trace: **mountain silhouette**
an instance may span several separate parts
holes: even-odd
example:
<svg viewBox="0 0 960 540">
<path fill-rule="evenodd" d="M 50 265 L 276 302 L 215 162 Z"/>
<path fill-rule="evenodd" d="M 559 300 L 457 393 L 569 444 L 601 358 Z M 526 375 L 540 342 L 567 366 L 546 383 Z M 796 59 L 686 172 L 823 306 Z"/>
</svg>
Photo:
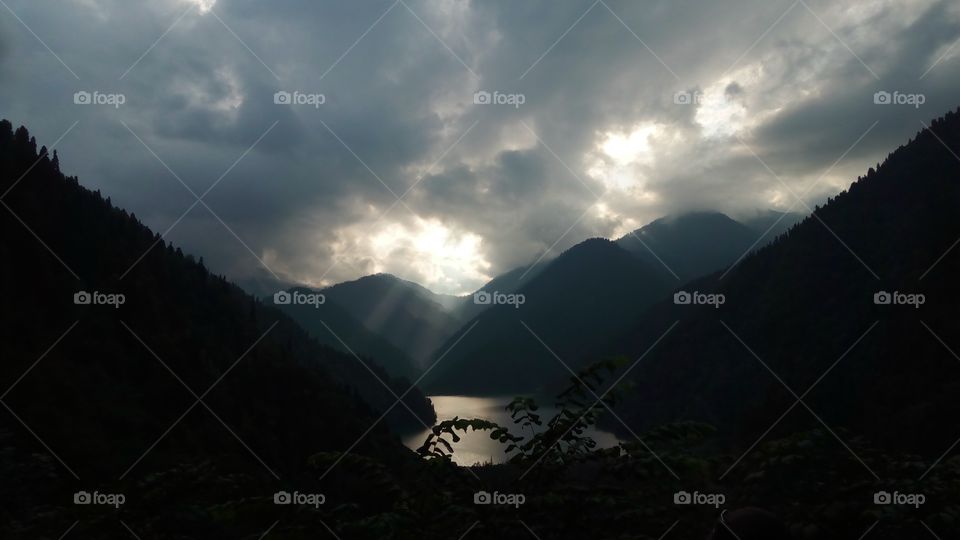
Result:
<svg viewBox="0 0 960 540">
<path fill-rule="evenodd" d="M 349 354 L 358 356 L 358 360 L 368 364 L 372 363 L 381 366 L 392 376 L 414 382 L 422 371 L 411 358 L 385 339 L 366 328 L 345 309 L 324 297 L 316 297 L 324 299 L 311 304 L 291 303 L 275 305 L 278 309 L 288 315 L 320 343 Z M 314 295 L 323 294 L 319 291 L 301 287 L 287 289 L 288 294 Z M 264 299 L 269 303 L 275 303 L 274 297 Z"/>
<path fill-rule="evenodd" d="M 388 275 L 328 288 L 329 311 L 308 313 L 259 300 L 215 274 L 104 198 L 61 173 L 59 157 L 41 149 L 25 129 L 0 121 L 0 279 L 2 340 L 0 413 L 0 536 L 5 538 L 126 537 L 136 529 L 146 538 L 312 537 L 325 531 L 342 538 L 530 537 L 622 537 L 625 530 L 703 538 L 702 523 L 724 523 L 732 534 L 781 534 L 786 523 L 805 538 L 841 531 L 848 538 L 877 523 L 877 488 L 914 481 L 930 463 L 943 465 L 925 480 L 936 496 L 949 495 L 955 473 L 960 360 L 957 355 L 960 243 L 960 110 L 936 121 L 822 208 L 734 266 L 681 284 L 662 267 L 610 240 L 590 238 L 521 277 L 515 271 L 486 285 L 478 297 L 444 297 Z M 615 448 L 584 453 L 593 441 L 569 430 L 558 436 L 572 445 L 530 438 L 561 453 L 530 455 L 516 463 L 459 469 L 442 455 L 424 463 L 382 425 L 435 421 L 424 395 L 380 368 L 369 348 L 393 346 L 374 339 L 369 320 L 387 327 L 399 321 L 412 333 L 423 320 L 450 333 L 433 355 L 432 387 L 444 392 L 529 393 L 543 390 L 599 357 L 623 352 L 638 360 L 622 375 L 625 394 L 608 426 L 626 422 L 631 438 Z M 713 483 L 735 506 L 760 499 L 769 510 L 677 507 L 681 489 Z M 316 341 L 283 310 L 307 321 L 328 316 L 359 349 L 364 361 Z M 70 503 L 70 495 L 86 489 L 131 494 L 123 509 Z M 744 460 L 746 481 L 716 482 L 727 461 L 753 450 L 759 439 L 775 439 Z M 511 439 L 490 423 L 460 417 L 446 426 L 447 435 L 479 428 L 505 443 Z M 479 504 L 484 496 L 506 495 L 532 469 L 521 485 L 528 505 Z M 330 503 L 321 507 L 276 502 L 287 491 L 302 495 L 323 493 Z M 952 507 L 937 502 L 930 523 L 949 531 Z M 917 520 L 885 523 L 897 538 L 922 529 Z M 885 466 L 875 483 L 855 459 L 868 450 L 867 461 Z M 456 330 L 465 301 L 478 301 L 483 310 Z M 715 215 L 691 217 L 693 223 L 741 230 Z M 583 393 L 569 398 L 557 421 L 582 421 L 572 410 Z M 700 305 L 698 299 L 723 294 L 723 303 Z M 677 420 L 704 420 L 718 427 L 716 438 L 709 427 Z M 646 232 L 675 233 L 666 221 Z"/>
<path fill-rule="evenodd" d="M 756 246 L 761 236 L 753 229 L 719 212 L 693 212 L 659 219 L 618 239 L 617 244 L 648 263 L 659 267 L 679 281 L 687 281 L 713 271 L 727 267 Z"/>
<path fill-rule="evenodd" d="M 474 294 L 482 292 L 492 293 L 497 292 L 508 294 L 517 292 L 522 286 L 537 276 L 542 270 L 548 266 L 551 260 L 542 260 L 530 265 L 525 265 L 496 276 L 479 288 Z M 470 295 L 461 298 L 460 304 L 453 309 L 455 314 L 461 321 L 469 321 L 487 309 L 490 305 L 474 302 L 474 295 Z"/>
<path fill-rule="evenodd" d="M 732 439 L 748 445 L 772 425 L 776 432 L 812 427 L 844 428 L 892 447 L 937 454 L 947 449 L 959 435 L 952 427 L 960 408 L 955 396 L 960 385 L 958 360 L 960 321 L 955 312 L 960 295 L 960 250 L 954 249 L 960 234 L 960 175 L 960 113 L 951 112 L 889 155 L 887 159 L 772 244 L 746 257 L 729 275 L 713 274 L 682 286 L 682 290 L 725 294 L 723 306 L 674 305 L 669 299 L 653 307 L 620 339 L 619 350 L 636 358 L 656 343 L 628 375 L 636 387 L 633 397 L 619 409 L 620 417 L 636 431 L 668 419 L 704 420 L 716 424 Z M 779 416 L 796 404 L 792 412 L 778 421 Z"/>
<path fill-rule="evenodd" d="M 461 308 L 460 313 L 475 315 L 433 355 L 438 358 L 450 349 L 448 356 L 425 379 L 425 385 L 432 393 L 488 393 L 544 391 L 570 374 L 554 354 L 576 371 L 590 359 L 614 352 L 609 346 L 614 336 L 640 316 L 643 310 L 683 281 L 727 267 L 773 237 L 716 212 L 696 212 L 661 218 L 613 242 L 594 238 L 571 248 L 556 259 L 538 263 L 529 273 L 524 266 L 495 278 L 477 292 L 522 293 L 526 301 L 521 307 L 477 305 L 472 296 L 466 299 L 471 308 Z"/>
<path fill-rule="evenodd" d="M 432 352 L 450 336 L 462 323 L 453 313 L 453 308 L 463 300 L 454 296 L 437 294 L 419 285 L 388 274 L 377 274 L 325 288 L 321 291 L 329 302 L 339 305 L 371 331 L 382 337 L 413 360 L 421 368 Z"/>
<path fill-rule="evenodd" d="M 642 309 L 667 293 L 674 284 L 668 275 L 639 259 L 609 240 L 596 238 L 585 241 L 564 252 L 516 292 L 524 296 L 523 305 L 507 304 L 492 305 L 454 335 L 435 353 L 436 367 L 424 380 L 424 387 L 435 393 L 493 394 L 515 392 L 539 392 L 569 375 L 564 363 L 576 369 Z"/>
<path fill-rule="evenodd" d="M 0 370 L 7 410 L 0 417 L 0 438 L 5 462 L 25 464 L 15 475 L 39 473 L 46 466 L 46 493 L 30 493 L 41 499 L 55 492 L 61 499 L 71 474 L 87 478 L 120 478 L 132 482 L 181 466 L 200 467 L 207 474 L 297 475 L 308 467 L 307 458 L 315 452 L 343 450 L 358 440 L 356 452 L 402 460 L 408 454 L 377 419 L 384 413 L 395 426 L 434 422 L 431 404 L 416 389 L 405 395 L 401 406 L 390 407 L 408 387 L 375 365 L 371 368 L 390 388 L 386 388 L 352 357 L 312 341 L 288 316 L 254 298 L 153 233 L 130 214 L 61 173 L 58 156 L 50 157 L 22 127 L 14 132 L 9 121 L 0 124 L 0 231 L 1 330 L 4 349 Z M 12 497 L 5 491 L 4 502 L 27 497 Z"/>
</svg>

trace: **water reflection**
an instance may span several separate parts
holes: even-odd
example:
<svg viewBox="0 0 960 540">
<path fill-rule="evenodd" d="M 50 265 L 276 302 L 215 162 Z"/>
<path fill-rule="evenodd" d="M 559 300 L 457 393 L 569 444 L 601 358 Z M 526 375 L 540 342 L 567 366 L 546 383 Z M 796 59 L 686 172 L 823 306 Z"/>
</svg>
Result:
<svg viewBox="0 0 960 540">
<path fill-rule="evenodd" d="M 479 397 L 467 396 L 429 396 L 433 403 L 438 418 L 438 422 L 451 419 L 456 416 L 467 419 L 478 418 L 487 420 L 509 428 L 514 434 L 529 437 L 529 432 L 521 433 L 519 427 L 514 424 L 505 408 L 514 396 Z M 480 463 L 501 463 L 507 460 L 504 450 L 505 446 L 489 438 L 489 432 L 470 432 L 464 433 L 457 432 L 462 438 L 457 444 L 450 441 L 454 448 L 453 461 L 459 465 L 465 466 Z M 596 441 L 600 449 L 616 446 L 619 441 L 613 433 L 590 427 L 585 433 Z M 426 429 L 402 438 L 403 444 L 414 450 L 421 446 L 430 431 Z M 558 411 L 555 407 L 542 405 L 537 412 L 545 422 Z M 537 399 L 538 403 L 549 403 L 551 399 Z"/>
</svg>

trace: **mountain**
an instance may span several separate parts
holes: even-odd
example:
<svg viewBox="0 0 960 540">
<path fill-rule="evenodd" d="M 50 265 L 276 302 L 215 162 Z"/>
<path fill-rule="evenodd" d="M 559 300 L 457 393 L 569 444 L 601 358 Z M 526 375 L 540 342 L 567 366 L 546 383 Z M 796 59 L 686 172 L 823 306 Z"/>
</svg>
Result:
<svg viewBox="0 0 960 540">
<path fill-rule="evenodd" d="M 463 300 L 454 296 L 436 294 L 419 285 L 388 274 L 377 274 L 364 277 L 357 280 L 338 284 L 322 290 L 326 300 L 340 306 L 370 331 L 380 336 L 414 360 L 419 366 L 423 366 L 432 352 L 460 327 L 462 322 L 450 311 Z"/>
<path fill-rule="evenodd" d="M 474 295 L 456 296 L 435 293 L 418 284 L 387 274 L 376 274 L 316 291 L 301 287 L 288 289 L 306 294 L 319 293 L 324 295 L 325 302 L 316 306 L 283 305 L 278 307 L 293 318 L 319 341 L 336 349 L 374 358 L 393 375 L 415 380 L 428 365 L 431 354 L 461 327 L 490 306 L 474 302 Z M 512 293 L 537 275 L 550 261 L 544 261 L 531 265 L 520 267 L 495 277 L 476 292 Z"/>
<path fill-rule="evenodd" d="M 726 267 L 752 249 L 762 233 L 717 212 L 694 212 L 659 219 L 616 240 L 620 246 L 648 263 L 676 276 L 681 281 L 686 281 Z"/>
<path fill-rule="evenodd" d="M 474 294 L 483 292 L 508 294 L 517 292 L 523 285 L 533 279 L 550 263 L 549 259 L 532 264 L 519 267 L 495 277 L 478 289 Z M 473 294 L 463 297 L 459 305 L 455 307 L 454 313 L 461 321 L 469 321 L 487 309 L 489 305 L 477 303 Z"/>
<path fill-rule="evenodd" d="M 615 243 L 605 239 L 591 239 L 572 247 L 554 260 L 517 291 L 522 303 L 506 304 L 492 301 L 490 307 L 452 336 L 434 355 L 441 362 L 425 377 L 424 385 L 431 393 L 494 394 L 542 391 L 570 374 L 562 364 L 547 347 L 575 370 L 595 357 L 602 344 L 610 340 L 621 327 L 619 323 L 632 320 L 630 316 L 668 292 L 674 283 L 667 274 L 633 256 Z M 501 300 L 509 301 L 511 297 L 502 293 Z"/>
<path fill-rule="evenodd" d="M 288 315 L 320 343 L 351 355 L 356 354 L 366 364 L 374 363 L 383 367 L 389 375 L 409 381 L 415 381 L 422 371 L 411 358 L 385 339 L 369 330 L 346 310 L 334 302 L 328 302 L 325 297 L 317 296 L 324 300 L 309 304 L 292 302 L 284 304 L 278 302 L 271 296 L 268 301 L 275 304 L 278 309 Z M 285 290 L 291 299 L 294 294 L 306 298 L 310 295 L 323 294 L 315 290 L 299 287 Z"/>
<path fill-rule="evenodd" d="M 437 359 L 476 323 L 476 327 L 425 380 L 425 386 L 432 392 L 499 393 L 505 391 L 543 390 L 556 383 L 558 372 L 550 366 L 562 368 L 559 376 L 569 374 L 522 324 L 526 324 L 559 356 L 572 366 L 578 367 L 609 352 L 606 346 L 611 338 L 634 321 L 644 308 L 663 297 L 678 283 L 727 267 L 762 243 L 761 238 L 766 230 L 757 230 L 716 212 L 694 212 L 659 219 L 613 242 L 593 239 L 574 247 L 554 261 L 541 262 L 528 272 L 524 266 L 496 278 L 477 292 L 523 293 L 528 301 L 518 309 L 500 306 L 476 305 L 470 297 L 468 307 L 461 308 L 460 315 L 468 322 L 433 355 Z M 507 365 L 523 373 L 504 380 Z M 539 378 L 533 374 L 538 366 L 546 369 Z M 483 364 L 496 369 L 481 374 Z M 515 342 L 528 342 L 532 341 L 528 345 L 518 349 Z"/>
<path fill-rule="evenodd" d="M 182 467 L 196 468 L 196 478 L 239 473 L 245 478 L 295 477 L 308 468 L 307 458 L 316 452 L 344 450 L 357 441 L 357 453 L 403 461 L 409 454 L 376 418 L 389 411 L 386 421 L 398 425 L 434 421 L 431 403 L 416 390 L 404 396 L 404 406 L 390 407 L 407 386 L 372 367 L 391 388 L 384 388 L 354 358 L 314 342 L 290 318 L 250 296 L 149 230 L 130 214 L 61 173 L 58 156 L 50 157 L 21 126 L 14 134 L 9 121 L 0 121 L 0 233 L 0 293 L 4 299 L 0 312 L 3 349 L 0 372 L 6 409 L 0 417 L 3 462 L 28 464 L 8 480 L 34 470 L 38 451 L 51 470 L 43 474 L 60 500 L 76 489 L 68 463 L 91 489 L 95 478 L 121 479 L 115 489 Z M 44 495 L 21 490 L 15 499 Z"/>
<path fill-rule="evenodd" d="M 723 279 L 717 273 L 685 285 L 682 289 L 726 295 L 722 307 L 675 305 L 667 299 L 649 310 L 620 338 L 617 349 L 636 358 L 655 344 L 629 374 L 636 390 L 618 413 L 635 432 L 668 419 L 708 420 L 744 448 L 769 428 L 774 432 L 824 426 L 896 448 L 937 456 L 951 446 L 958 435 L 955 420 L 960 411 L 960 365 L 954 352 L 959 350 L 960 250 L 955 249 L 960 233 L 960 157 L 960 113 L 953 111 L 889 155 L 887 159 L 772 244 L 752 254 Z"/>
<path fill-rule="evenodd" d="M 495 277 L 472 295 L 461 297 L 436 294 L 414 283 L 386 274 L 373 275 L 324 289 L 329 305 L 340 305 L 371 333 L 367 334 L 341 317 L 343 332 L 358 337 L 350 340 L 341 337 L 349 346 L 381 360 L 393 373 L 409 377 L 428 367 L 431 358 L 438 358 L 477 317 L 489 310 L 490 305 L 475 301 L 475 295 L 485 293 L 506 295 L 519 292 L 547 269 L 555 261 L 547 260 L 517 268 Z M 617 240 L 616 244 L 639 259 L 648 268 L 664 274 L 653 281 L 660 283 L 666 279 L 685 281 L 732 264 L 751 250 L 775 237 L 775 233 L 796 220 L 796 216 L 769 211 L 753 216 L 749 227 L 717 212 L 697 212 L 662 218 Z M 322 341 L 336 348 L 344 348 L 319 320 L 332 315 L 317 316 L 317 311 L 300 309 L 301 317 L 296 319 Z M 610 336 L 609 328 L 619 328 L 628 321 L 608 317 L 606 326 L 595 328 L 596 334 L 578 333 L 581 344 L 566 352 L 574 355 L 587 349 L 586 344 L 599 344 L 598 336 Z M 510 311 L 497 310 L 484 318 L 484 327 L 502 328 L 513 315 Z M 580 288 L 577 275 L 555 276 L 551 280 L 570 279 L 563 284 L 552 285 L 553 290 Z M 508 341 L 517 336 L 499 333 L 489 337 L 493 341 Z M 559 325 L 546 314 L 542 324 L 551 327 Z M 569 317 L 567 309 L 554 310 L 557 318 Z M 402 355 L 411 356 L 415 367 L 411 369 Z M 507 319 L 491 326 L 487 322 L 503 317 Z M 391 347 L 385 347 L 376 336 L 384 338 Z M 631 290 L 632 283 L 623 283 L 624 290 Z M 650 292 L 666 292 L 655 287 Z M 435 373 L 426 380 L 437 380 Z M 439 387 L 457 388 L 443 383 Z M 594 264 L 605 264 L 601 258 Z M 620 312 L 615 304 L 610 308 Z"/>
</svg>

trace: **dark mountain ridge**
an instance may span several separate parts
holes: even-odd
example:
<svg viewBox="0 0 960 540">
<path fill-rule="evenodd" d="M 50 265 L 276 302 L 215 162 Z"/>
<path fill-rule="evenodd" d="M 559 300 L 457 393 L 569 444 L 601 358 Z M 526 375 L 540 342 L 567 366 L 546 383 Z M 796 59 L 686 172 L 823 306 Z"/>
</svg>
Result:
<svg viewBox="0 0 960 540">
<path fill-rule="evenodd" d="M 701 276 L 706 273 L 725 268 L 751 249 L 760 244 L 762 231 L 757 231 L 718 212 L 697 211 L 658 219 L 643 227 L 616 240 L 617 244 L 649 264 L 658 266 L 666 272 L 673 274 L 682 282 Z"/>
<path fill-rule="evenodd" d="M 295 321 L 320 343 L 345 353 L 358 355 L 367 364 L 373 363 L 382 366 L 391 376 L 415 382 L 422 371 L 414 360 L 387 340 L 370 330 L 337 303 L 323 299 L 323 303 L 309 304 L 276 304 L 274 296 L 264 300 L 271 303 Z M 300 287 L 286 289 L 288 294 L 323 294 L 321 291 Z"/>
<path fill-rule="evenodd" d="M 960 252 L 953 247 L 960 236 L 960 114 L 951 111 L 890 156 L 774 243 L 748 256 L 721 281 L 719 273 L 686 284 L 682 289 L 722 293 L 726 300 L 720 309 L 662 302 L 644 314 L 620 340 L 617 348 L 635 358 L 677 323 L 630 374 L 637 391 L 619 413 L 635 431 L 667 419 L 705 420 L 720 426 L 732 439 L 749 444 L 812 386 L 804 401 L 830 427 L 850 429 L 856 434 L 897 447 L 932 453 L 944 451 L 958 436 L 955 419 L 960 407 L 955 397 L 960 385 L 960 366 L 955 355 L 960 327 L 956 306 L 960 298 Z M 777 431 L 821 425 L 802 405 L 777 424 Z M 925 302 L 921 306 L 875 304 L 875 293 L 925 294 Z"/>
<path fill-rule="evenodd" d="M 521 293 L 526 301 L 522 307 L 480 305 L 461 312 L 475 314 L 433 354 L 434 359 L 451 352 L 424 382 L 430 392 L 484 394 L 543 391 L 564 381 L 570 372 L 554 357 L 554 353 L 575 371 L 591 361 L 615 352 L 611 345 L 617 335 L 625 329 L 652 303 L 665 297 L 678 284 L 730 265 L 775 237 L 766 230 L 773 221 L 761 221 L 762 230 L 747 226 L 717 212 L 693 212 L 659 219 L 613 242 L 603 239 L 590 239 L 571 248 L 555 259 L 540 263 L 520 281 L 527 268 L 519 268 L 497 277 L 477 292 Z M 783 217 L 782 223 L 797 219 L 793 215 Z"/>
<path fill-rule="evenodd" d="M 383 413 L 407 387 L 372 366 L 392 387 L 390 392 L 351 357 L 318 344 L 285 315 L 251 297 L 142 225 L 136 218 L 60 172 L 58 159 L 39 149 L 24 127 L 14 132 L 9 121 L 0 121 L 0 186 L 3 194 L 0 224 L 4 240 L 0 246 L 0 286 L 4 300 L 0 315 L 4 346 L 0 377 L 9 392 L 2 399 L 23 423 L 4 413 L 0 427 L 13 438 L 5 452 L 43 452 L 24 425 L 43 433 L 42 439 L 83 476 L 119 477 L 118 463 L 132 464 L 132 480 L 179 463 L 196 463 L 216 454 L 224 471 L 236 466 L 244 470 L 261 459 L 280 475 L 302 470 L 310 453 L 347 448 Z M 430 402 L 414 390 L 386 418 L 397 426 L 416 422 L 407 407 L 428 423 L 435 419 Z M 357 450 L 404 460 L 407 453 L 381 423 Z M 120 307 L 78 302 L 80 291 L 125 297 Z M 191 390 L 233 431 L 223 428 L 197 401 Z"/>
<path fill-rule="evenodd" d="M 562 363 L 578 369 L 621 329 L 616 323 L 630 320 L 629 315 L 654 301 L 669 290 L 673 283 L 665 273 L 651 267 L 609 240 L 598 238 L 588 240 L 566 251 L 517 291 L 524 299 L 523 305 L 492 305 L 450 338 L 435 354 L 442 360 L 423 382 L 428 391 L 444 393 L 489 394 L 544 391 L 570 374 Z"/>
<path fill-rule="evenodd" d="M 369 330 L 382 337 L 411 358 L 421 367 L 433 351 L 463 323 L 449 311 L 459 300 L 456 296 L 438 295 L 419 285 L 388 274 L 376 274 L 351 281 L 338 284 L 321 290 L 328 300 L 342 307 Z"/>
</svg>

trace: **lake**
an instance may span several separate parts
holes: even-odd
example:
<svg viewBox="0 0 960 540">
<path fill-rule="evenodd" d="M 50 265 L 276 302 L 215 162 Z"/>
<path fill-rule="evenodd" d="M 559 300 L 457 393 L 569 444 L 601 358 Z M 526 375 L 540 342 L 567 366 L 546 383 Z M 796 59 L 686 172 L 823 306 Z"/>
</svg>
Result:
<svg viewBox="0 0 960 540">
<path fill-rule="evenodd" d="M 529 432 L 521 433 L 520 428 L 514 424 L 505 408 L 512 400 L 514 396 L 481 397 L 469 396 L 429 396 L 434 406 L 439 422 L 457 417 L 469 419 L 478 418 L 487 420 L 509 428 L 512 433 L 529 437 Z M 471 430 L 466 433 L 457 432 L 461 437 L 460 443 L 452 443 L 454 450 L 453 461 L 459 465 L 466 466 L 482 463 L 504 463 L 507 458 L 503 450 L 507 446 L 489 438 L 489 432 L 475 432 Z M 585 431 L 585 435 L 593 438 L 601 449 L 617 446 L 619 440 L 613 433 L 592 427 Z M 401 441 L 409 448 L 415 450 L 421 446 L 431 430 L 424 429 L 412 435 L 404 436 Z M 552 402 L 552 399 L 536 399 L 541 406 L 537 412 L 544 423 L 556 413 L 557 408 L 543 405 Z"/>
</svg>

